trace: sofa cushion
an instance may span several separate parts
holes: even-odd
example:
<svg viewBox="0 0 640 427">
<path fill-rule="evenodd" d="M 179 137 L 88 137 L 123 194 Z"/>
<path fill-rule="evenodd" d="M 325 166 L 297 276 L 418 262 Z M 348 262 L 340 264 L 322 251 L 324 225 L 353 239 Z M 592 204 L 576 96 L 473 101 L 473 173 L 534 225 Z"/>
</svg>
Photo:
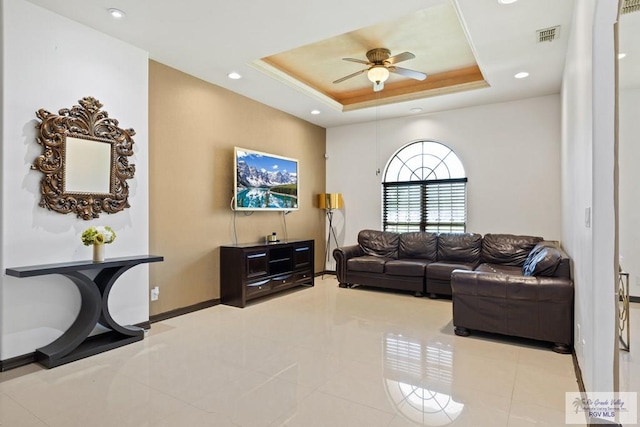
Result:
<svg viewBox="0 0 640 427">
<path fill-rule="evenodd" d="M 434 261 L 437 259 L 437 233 L 421 232 L 406 232 L 399 235 L 399 252 L 398 256 L 400 259 L 409 258 L 416 258 Z"/>
<path fill-rule="evenodd" d="M 498 264 L 483 263 L 478 266 L 474 271 L 481 272 L 493 273 L 510 275 L 523 276 L 521 267 Z"/>
<path fill-rule="evenodd" d="M 398 252 L 399 234 L 397 233 L 374 230 L 361 230 L 358 235 L 358 242 L 365 254 L 377 257 L 394 258 L 398 258 Z"/>
<path fill-rule="evenodd" d="M 510 266 L 522 266 L 533 248 L 543 239 L 540 237 L 505 234 L 486 234 L 483 239 L 482 246 L 482 261 L 486 263 L 509 265 Z"/>
<path fill-rule="evenodd" d="M 458 269 L 472 271 L 474 270 L 475 264 L 469 263 L 460 263 L 439 261 L 427 265 L 426 269 L 427 279 L 430 280 L 434 279 L 439 280 L 450 281 L 452 271 Z"/>
<path fill-rule="evenodd" d="M 542 246 L 534 248 L 525 261 L 522 268 L 522 274 L 526 276 L 553 276 L 562 259 L 562 254 L 557 248 L 549 246 Z"/>
<path fill-rule="evenodd" d="M 347 260 L 347 271 L 355 271 L 377 273 L 383 273 L 384 271 L 385 262 L 392 259 L 388 258 L 384 258 L 376 256 L 365 255 Z"/>
<path fill-rule="evenodd" d="M 438 261 L 450 261 L 466 263 L 472 263 L 476 264 L 479 262 L 482 245 L 482 235 L 474 233 L 442 233 L 438 235 L 438 252 L 437 257 Z"/>
<path fill-rule="evenodd" d="M 391 275 L 422 277 L 425 275 L 425 267 L 434 261 L 429 260 L 417 259 L 399 259 L 397 260 L 390 260 L 385 263 L 385 273 Z"/>
</svg>

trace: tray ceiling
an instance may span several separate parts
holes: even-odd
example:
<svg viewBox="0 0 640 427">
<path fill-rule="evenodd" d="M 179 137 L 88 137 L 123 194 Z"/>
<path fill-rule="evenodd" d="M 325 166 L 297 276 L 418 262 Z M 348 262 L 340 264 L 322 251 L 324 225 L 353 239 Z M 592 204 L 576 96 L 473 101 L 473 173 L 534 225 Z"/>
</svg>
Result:
<svg viewBox="0 0 640 427">
<path fill-rule="evenodd" d="M 444 3 L 395 19 L 380 23 L 266 57 L 254 62 L 259 69 L 285 80 L 289 80 L 303 91 L 313 91 L 337 103 L 343 111 L 396 102 L 473 89 L 487 86 L 455 9 L 451 3 Z M 418 81 L 392 72 L 383 91 L 375 92 L 365 73 L 337 84 L 331 83 L 344 76 L 367 68 L 367 65 L 341 60 L 347 58 L 367 60 L 365 55 L 368 50 L 380 47 L 389 48 L 392 56 L 407 51 L 413 53 L 416 57 L 398 64 L 399 66 L 429 74 L 426 80 Z"/>
</svg>

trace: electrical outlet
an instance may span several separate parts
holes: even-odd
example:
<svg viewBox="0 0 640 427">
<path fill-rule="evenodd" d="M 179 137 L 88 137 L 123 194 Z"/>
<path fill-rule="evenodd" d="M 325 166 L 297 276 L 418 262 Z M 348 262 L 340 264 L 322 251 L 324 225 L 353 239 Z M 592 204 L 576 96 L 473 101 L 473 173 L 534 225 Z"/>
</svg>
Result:
<svg viewBox="0 0 640 427">
<path fill-rule="evenodd" d="M 576 340 L 579 344 L 581 341 L 581 325 L 579 324 L 577 324 L 577 340 Z"/>
<path fill-rule="evenodd" d="M 150 292 L 151 301 L 157 301 L 159 298 L 159 288 L 160 287 L 156 286 L 152 288 Z"/>
</svg>

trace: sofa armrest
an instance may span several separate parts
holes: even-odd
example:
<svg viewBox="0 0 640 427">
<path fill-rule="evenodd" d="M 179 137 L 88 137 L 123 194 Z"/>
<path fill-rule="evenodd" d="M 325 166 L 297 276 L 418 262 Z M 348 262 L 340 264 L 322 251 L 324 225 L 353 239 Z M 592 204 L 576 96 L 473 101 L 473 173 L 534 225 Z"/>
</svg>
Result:
<svg viewBox="0 0 640 427">
<path fill-rule="evenodd" d="M 333 256 L 336 262 L 336 274 L 337 278 L 340 283 L 346 283 L 347 261 L 351 258 L 365 255 L 363 249 L 358 245 L 352 245 L 336 248 L 333 252 Z"/>
<path fill-rule="evenodd" d="M 509 275 L 505 274 L 460 270 L 453 270 L 451 278 L 452 295 L 467 295 L 517 300 L 542 301 L 572 301 L 574 293 L 572 280 L 561 277 L 542 277 Z"/>
</svg>

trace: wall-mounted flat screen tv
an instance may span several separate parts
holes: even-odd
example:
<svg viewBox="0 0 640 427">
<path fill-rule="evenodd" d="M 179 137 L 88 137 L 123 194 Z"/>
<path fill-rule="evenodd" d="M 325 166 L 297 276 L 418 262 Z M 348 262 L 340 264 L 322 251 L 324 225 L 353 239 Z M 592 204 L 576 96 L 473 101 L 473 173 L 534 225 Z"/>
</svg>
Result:
<svg viewBox="0 0 640 427">
<path fill-rule="evenodd" d="M 288 211 L 298 209 L 298 160 L 252 150 L 236 147 L 235 151 L 234 210 L 259 210 Z"/>
</svg>

